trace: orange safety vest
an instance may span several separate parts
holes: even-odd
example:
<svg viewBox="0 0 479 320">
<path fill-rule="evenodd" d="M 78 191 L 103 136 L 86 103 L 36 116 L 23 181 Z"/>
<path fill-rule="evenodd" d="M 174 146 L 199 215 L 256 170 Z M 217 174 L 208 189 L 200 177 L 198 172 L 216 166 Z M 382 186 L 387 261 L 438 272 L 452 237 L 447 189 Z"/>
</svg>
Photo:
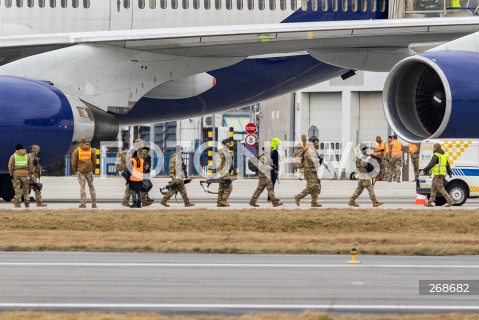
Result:
<svg viewBox="0 0 479 320">
<path fill-rule="evenodd" d="M 79 160 L 91 160 L 91 148 L 87 149 L 89 150 L 84 150 L 79 147 L 78 149 L 79 153 Z"/>
<path fill-rule="evenodd" d="M 409 143 L 409 153 L 412 154 L 417 153 L 419 149 L 417 145 L 412 143 Z"/>
<path fill-rule="evenodd" d="M 374 142 L 375 146 L 375 149 L 382 149 L 385 151 L 378 151 L 373 153 L 374 156 L 380 156 L 386 153 L 387 151 L 387 145 L 384 141 L 380 143 L 376 142 Z"/>
<path fill-rule="evenodd" d="M 392 147 L 391 152 L 391 157 L 401 157 L 402 155 L 402 146 L 401 142 L 397 140 L 393 140 L 391 143 Z"/>
<path fill-rule="evenodd" d="M 143 173 L 144 163 L 144 159 L 140 158 L 139 157 L 140 165 L 138 168 L 137 164 L 137 160 L 134 158 L 130 159 L 133 163 L 133 168 L 132 173 L 130 177 L 130 181 L 134 181 L 138 182 L 143 181 Z"/>
</svg>

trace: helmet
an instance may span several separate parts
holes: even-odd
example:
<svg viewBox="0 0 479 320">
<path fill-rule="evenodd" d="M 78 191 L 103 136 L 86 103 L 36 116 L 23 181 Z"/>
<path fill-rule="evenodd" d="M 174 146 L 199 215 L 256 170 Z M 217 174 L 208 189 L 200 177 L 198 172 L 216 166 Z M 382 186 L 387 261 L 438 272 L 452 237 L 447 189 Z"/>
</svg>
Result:
<svg viewBox="0 0 479 320">
<path fill-rule="evenodd" d="M 362 143 L 359 145 L 359 149 L 361 150 L 365 150 L 363 149 L 368 148 L 368 146 L 366 144 Z"/>
</svg>

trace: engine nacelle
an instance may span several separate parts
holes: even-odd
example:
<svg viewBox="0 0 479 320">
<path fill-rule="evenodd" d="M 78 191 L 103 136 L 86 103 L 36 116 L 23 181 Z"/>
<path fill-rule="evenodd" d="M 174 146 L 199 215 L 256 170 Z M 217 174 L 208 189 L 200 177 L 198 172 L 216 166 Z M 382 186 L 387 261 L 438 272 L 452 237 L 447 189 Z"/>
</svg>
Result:
<svg viewBox="0 0 479 320">
<path fill-rule="evenodd" d="M 71 148 L 75 147 L 80 137 L 84 136 L 93 141 L 107 140 L 111 141 L 116 139 L 118 132 L 118 125 L 116 119 L 113 115 L 86 104 L 76 98 L 68 97 L 50 83 L 9 76 L 0 76 L 0 132 L 2 152 L 0 152 L 0 172 L 8 172 L 7 164 L 10 156 L 14 153 L 16 144 L 21 143 L 26 148 L 34 144 L 40 145 L 42 162 L 44 167 L 51 166 L 60 160 Z"/>
<path fill-rule="evenodd" d="M 402 138 L 411 142 L 420 142 L 425 139 L 438 138 L 479 138 L 479 130 L 477 130 L 477 119 L 479 119 L 479 85 L 475 77 L 479 72 L 479 54 L 474 52 L 456 51 L 433 51 L 407 58 L 398 63 L 391 71 L 386 80 L 383 96 L 384 111 L 391 128 Z"/>
</svg>

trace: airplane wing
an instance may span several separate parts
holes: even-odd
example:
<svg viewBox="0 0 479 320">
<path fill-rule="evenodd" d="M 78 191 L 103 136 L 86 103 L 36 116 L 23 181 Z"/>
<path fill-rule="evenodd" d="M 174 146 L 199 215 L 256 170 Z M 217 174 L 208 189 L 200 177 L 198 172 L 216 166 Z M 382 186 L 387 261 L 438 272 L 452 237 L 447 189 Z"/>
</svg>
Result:
<svg viewBox="0 0 479 320">
<path fill-rule="evenodd" d="M 472 17 L 408 19 L 295 23 L 198 27 L 94 32 L 24 35 L 0 37 L 0 65 L 28 56 L 76 44 L 89 44 L 115 46 L 131 49 L 180 56 L 203 57 L 241 57 L 307 51 L 320 59 L 322 51 L 334 56 L 338 51 L 361 50 L 378 51 L 387 54 L 416 45 L 429 47 L 453 40 L 479 30 L 479 17 Z"/>
</svg>

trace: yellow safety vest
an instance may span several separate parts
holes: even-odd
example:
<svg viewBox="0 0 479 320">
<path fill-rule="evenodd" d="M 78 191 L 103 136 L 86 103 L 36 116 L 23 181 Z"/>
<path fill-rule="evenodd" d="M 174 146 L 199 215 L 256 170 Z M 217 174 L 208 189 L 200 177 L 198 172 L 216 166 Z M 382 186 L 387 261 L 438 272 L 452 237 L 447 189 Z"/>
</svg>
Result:
<svg viewBox="0 0 479 320">
<path fill-rule="evenodd" d="M 446 173 L 446 168 L 448 160 L 448 159 L 447 155 L 438 153 L 434 153 L 434 155 L 438 157 L 439 161 L 438 162 L 432 169 L 432 174 L 435 176 L 446 176 L 447 172 Z"/>
<path fill-rule="evenodd" d="M 461 6 L 460 1 L 458 0 L 452 0 L 452 5 L 450 6 L 455 7 L 456 7 L 460 8 Z"/>
<path fill-rule="evenodd" d="M 19 155 L 15 153 L 15 166 L 27 166 L 28 164 L 28 159 L 26 154 L 24 155 Z"/>
<path fill-rule="evenodd" d="M 78 149 L 79 153 L 79 160 L 90 160 L 91 158 L 91 148 L 87 149 L 89 150 L 84 150 L 79 147 Z"/>
</svg>

